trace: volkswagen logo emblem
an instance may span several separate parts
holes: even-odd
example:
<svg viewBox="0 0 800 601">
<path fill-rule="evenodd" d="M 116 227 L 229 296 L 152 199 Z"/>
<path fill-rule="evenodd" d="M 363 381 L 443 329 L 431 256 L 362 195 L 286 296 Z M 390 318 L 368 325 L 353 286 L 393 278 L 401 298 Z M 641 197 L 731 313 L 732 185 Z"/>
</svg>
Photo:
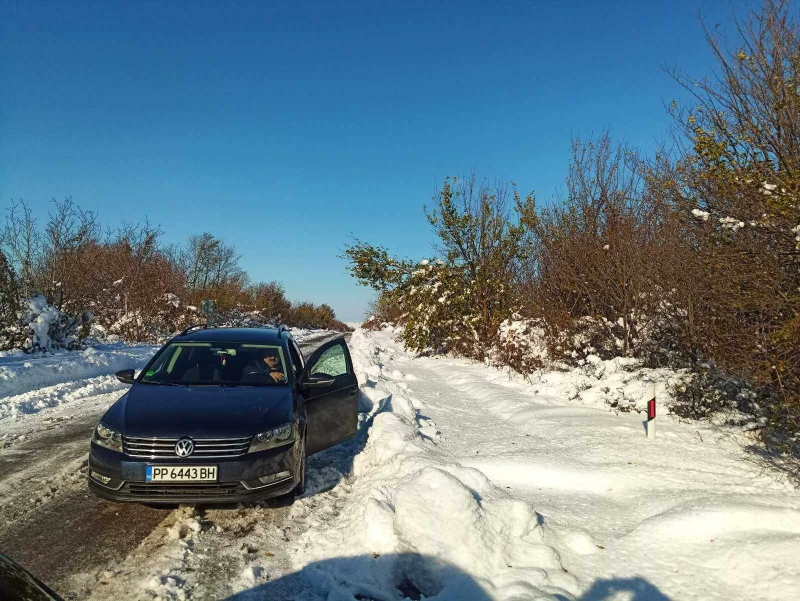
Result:
<svg viewBox="0 0 800 601">
<path fill-rule="evenodd" d="M 192 440 L 188 438 L 182 438 L 176 443 L 175 450 L 177 456 L 182 457 L 188 457 L 193 453 L 194 449 L 194 444 Z"/>
</svg>

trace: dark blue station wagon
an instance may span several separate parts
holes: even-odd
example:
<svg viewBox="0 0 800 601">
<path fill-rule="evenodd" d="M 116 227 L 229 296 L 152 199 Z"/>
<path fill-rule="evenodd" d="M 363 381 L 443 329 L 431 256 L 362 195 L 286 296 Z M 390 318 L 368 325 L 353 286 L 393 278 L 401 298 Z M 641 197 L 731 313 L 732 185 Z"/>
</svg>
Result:
<svg viewBox="0 0 800 601">
<path fill-rule="evenodd" d="M 254 501 L 286 494 L 302 494 L 306 483 L 306 457 L 355 436 L 358 418 L 358 384 L 344 336 L 323 343 L 306 361 L 287 328 L 207 328 L 202 326 L 189 328 L 167 342 L 135 379 L 133 370 L 119 371 L 116 378 L 133 386 L 108 409 L 93 431 L 89 461 L 89 489 L 100 497 L 114 501 L 157 503 L 221 503 Z"/>
</svg>

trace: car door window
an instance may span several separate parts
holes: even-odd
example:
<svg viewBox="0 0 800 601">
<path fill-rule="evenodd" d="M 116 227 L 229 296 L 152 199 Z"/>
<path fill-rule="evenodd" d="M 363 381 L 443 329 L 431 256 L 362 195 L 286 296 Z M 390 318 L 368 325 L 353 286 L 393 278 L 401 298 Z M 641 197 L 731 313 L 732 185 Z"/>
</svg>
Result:
<svg viewBox="0 0 800 601">
<path fill-rule="evenodd" d="M 353 369 L 352 361 L 344 338 L 339 338 L 322 345 L 308 360 L 305 374 L 309 377 L 308 382 L 317 384 L 301 388 L 306 403 L 307 419 L 306 450 L 308 454 L 313 454 L 355 436 L 358 428 L 358 381 Z"/>
<path fill-rule="evenodd" d="M 312 366 L 309 372 L 311 375 L 320 374 L 326 375 L 334 378 L 346 374 L 348 371 L 347 360 L 343 346 L 337 344 L 326 350 Z"/>
<path fill-rule="evenodd" d="M 288 344 L 290 358 L 293 369 L 296 376 L 299 376 L 300 372 L 303 368 L 302 360 L 296 347 L 293 341 L 290 341 L 289 346 Z"/>
</svg>

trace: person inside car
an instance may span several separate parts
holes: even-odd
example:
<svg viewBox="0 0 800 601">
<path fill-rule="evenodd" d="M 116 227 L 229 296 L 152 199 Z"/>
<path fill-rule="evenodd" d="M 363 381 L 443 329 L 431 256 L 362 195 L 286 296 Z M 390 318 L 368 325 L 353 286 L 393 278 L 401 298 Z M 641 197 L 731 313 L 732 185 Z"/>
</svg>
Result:
<svg viewBox="0 0 800 601">
<path fill-rule="evenodd" d="M 281 370 L 281 364 L 276 350 L 272 349 L 265 349 L 260 361 L 256 361 L 246 368 L 243 375 L 245 377 L 251 376 L 266 375 L 271 378 L 277 383 L 283 382 L 287 379 L 285 375 Z"/>
</svg>

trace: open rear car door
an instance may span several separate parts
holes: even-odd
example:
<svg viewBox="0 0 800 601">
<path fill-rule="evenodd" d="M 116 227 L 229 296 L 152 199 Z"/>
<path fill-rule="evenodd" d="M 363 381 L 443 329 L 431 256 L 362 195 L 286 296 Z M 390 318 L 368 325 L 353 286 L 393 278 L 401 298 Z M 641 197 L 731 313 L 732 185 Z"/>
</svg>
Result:
<svg viewBox="0 0 800 601">
<path fill-rule="evenodd" d="M 358 420 L 358 384 L 347 345 L 343 336 L 327 342 L 317 349 L 306 362 L 304 370 L 300 378 L 300 385 L 305 399 L 307 419 L 306 453 L 310 455 L 335 445 L 356 435 Z"/>
</svg>

